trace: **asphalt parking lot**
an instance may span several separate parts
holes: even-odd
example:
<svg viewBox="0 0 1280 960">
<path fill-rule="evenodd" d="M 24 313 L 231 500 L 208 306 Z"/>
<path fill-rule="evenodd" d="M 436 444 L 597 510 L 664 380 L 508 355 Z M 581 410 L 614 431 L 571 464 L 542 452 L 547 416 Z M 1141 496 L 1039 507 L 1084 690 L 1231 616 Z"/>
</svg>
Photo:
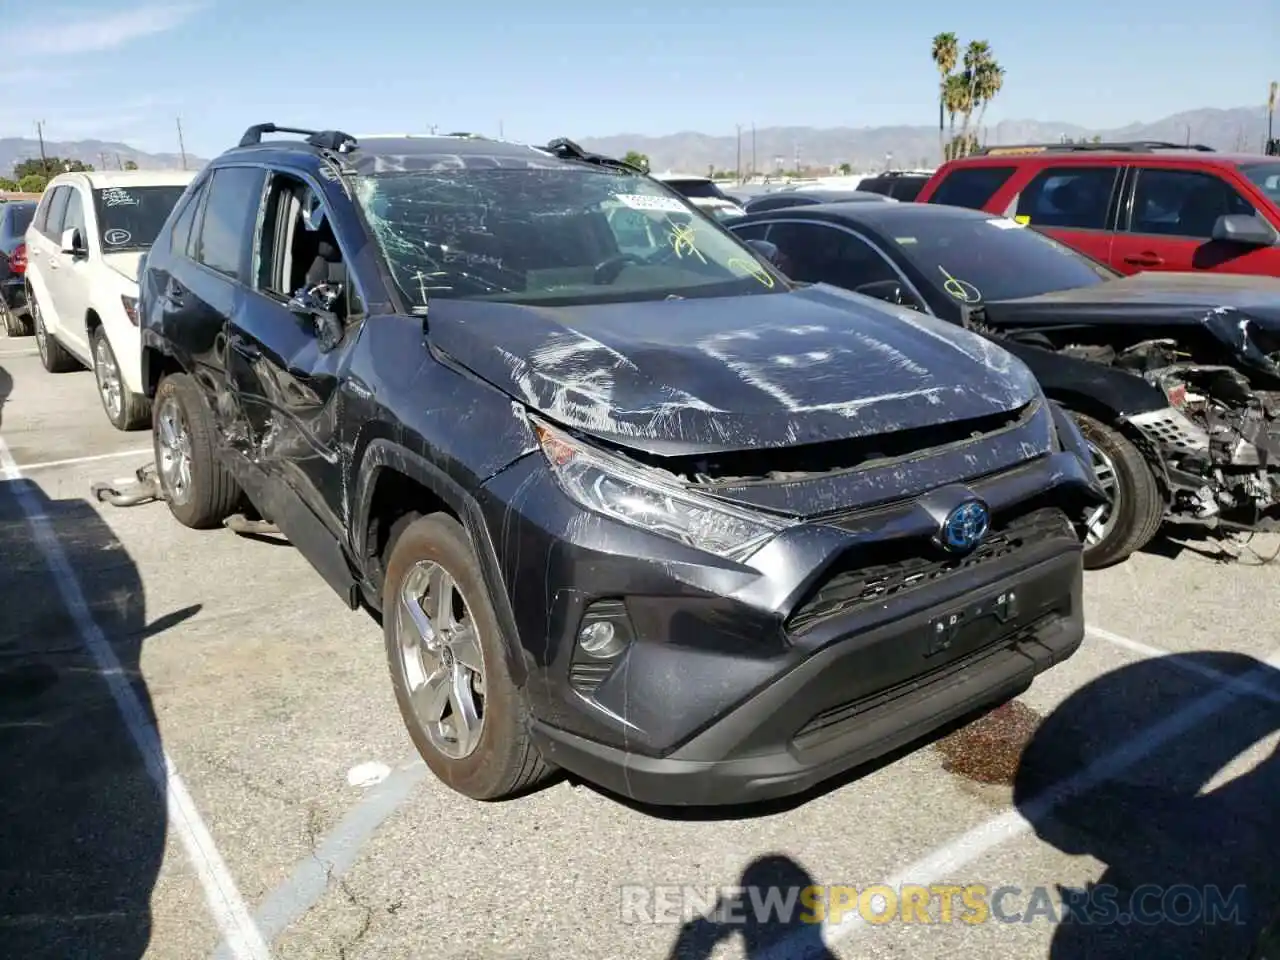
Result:
<svg viewBox="0 0 1280 960">
<path fill-rule="evenodd" d="M 992 718 L 785 805 L 694 814 L 636 808 L 569 780 L 500 806 L 463 800 L 427 776 L 398 720 L 375 623 L 348 610 L 288 545 L 181 528 L 158 502 L 123 509 L 90 503 L 90 484 L 127 476 L 151 458 L 149 433 L 119 434 L 105 421 L 90 372 L 46 375 L 30 340 L 0 339 L 0 728 L 7 771 L 1 780 L 0 955 L 34 957 L 279 958 L 583 958 L 979 958 L 1242 957 L 1264 910 L 1280 906 L 1274 851 L 1280 820 L 1280 561 L 1279 537 L 1258 537 L 1224 563 L 1214 543 L 1164 541 L 1119 567 L 1086 575 L 1090 635 L 1081 651 Z M 720 919 L 704 917 L 719 888 L 830 885 L 833 902 L 885 884 L 893 901 L 928 887 L 928 911 L 875 922 L 888 909 L 885 898 L 812 922 L 757 923 L 752 902 Z M 1117 891 L 1122 912 L 1131 892 L 1150 884 L 1141 922 L 1055 923 L 1063 893 L 1092 883 Z M 980 887 L 1007 889 L 998 911 L 962 908 Z M 1217 897 L 1236 913 L 1205 924 L 1197 907 Z M 961 887 L 951 924 L 938 921 L 946 885 Z"/>
</svg>

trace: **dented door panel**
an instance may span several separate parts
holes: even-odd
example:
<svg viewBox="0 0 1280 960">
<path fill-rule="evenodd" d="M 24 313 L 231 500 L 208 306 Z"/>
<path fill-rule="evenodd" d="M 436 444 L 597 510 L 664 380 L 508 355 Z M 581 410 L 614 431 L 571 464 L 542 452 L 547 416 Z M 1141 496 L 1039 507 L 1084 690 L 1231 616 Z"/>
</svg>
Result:
<svg viewBox="0 0 1280 960">
<path fill-rule="evenodd" d="M 344 528 L 338 511 L 340 481 L 341 401 L 338 385 L 358 333 L 354 329 L 336 351 L 320 352 L 314 331 L 307 322 L 265 295 L 247 292 L 243 306 L 228 327 L 226 389 L 236 423 L 226 432 L 235 451 L 286 485 L 338 536 Z"/>
</svg>

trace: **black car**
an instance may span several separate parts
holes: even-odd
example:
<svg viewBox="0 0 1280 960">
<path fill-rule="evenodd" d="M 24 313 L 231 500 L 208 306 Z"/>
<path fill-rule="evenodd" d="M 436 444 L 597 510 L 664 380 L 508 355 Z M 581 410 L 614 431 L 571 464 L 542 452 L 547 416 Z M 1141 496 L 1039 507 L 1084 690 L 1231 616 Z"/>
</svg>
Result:
<svg viewBox="0 0 1280 960">
<path fill-rule="evenodd" d="M 24 237 L 38 204 L 33 201 L 0 201 L 0 319 L 8 336 L 21 336 L 31 333 L 25 290 L 26 249 Z"/>
<path fill-rule="evenodd" d="M 744 208 L 746 213 L 754 213 L 787 207 L 801 206 L 837 202 L 883 202 L 886 198 L 879 193 L 857 190 L 798 190 L 784 190 L 755 197 L 747 201 Z"/>
<path fill-rule="evenodd" d="M 902 202 L 914 202 L 932 174 L 903 171 L 885 171 L 885 172 L 864 178 L 859 183 L 857 189 L 863 192 L 871 192 L 883 195 Z"/>
<path fill-rule="evenodd" d="M 1259 277 L 1154 273 L 1126 278 L 1018 222 L 963 208 L 921 204 L 860 203 L 805 207 L 742 218 L 731 226 L 740 236 L 775 245 L 783 271 L 797 281 L 830 283 L 960 324 L 987 329 L 1034 371 L 1047 395 L 1073 411 L 1093 450 L 1097 472 L 1113 503 L 1091 518 L 1085 557 L 1086 568 L 1116 563 L 1148 543 L 1166 517 L 1212 526 L 1221 531 L 1272 529 L 1280 513 L 1280 281 Z"/>
<path fill-rule="evenodd" d="M 260 125 L 206 167 L 168 218 L 141 271 L 140 310 L 160 484 L 175 518 L 194 528 L 248 520 L 275 524 L 354 610 L 363 604 L 381 616 L 394 691 L 414 743 L 440 779 L 471 798 L 506 797 L 558 765 L 631 798 L 662 803 L 719 803 L 790 794 L 1018 692 L 1083 639 L 1081 540 L 1071 521 L 1102 500 L 1083 438 L 1020 362 L 985 338 L 829 287 L 795 288 L 756 252 L 654 179 L 562 140 L 540 148 L 469 137 L 355 138 Z"/>
</svg>

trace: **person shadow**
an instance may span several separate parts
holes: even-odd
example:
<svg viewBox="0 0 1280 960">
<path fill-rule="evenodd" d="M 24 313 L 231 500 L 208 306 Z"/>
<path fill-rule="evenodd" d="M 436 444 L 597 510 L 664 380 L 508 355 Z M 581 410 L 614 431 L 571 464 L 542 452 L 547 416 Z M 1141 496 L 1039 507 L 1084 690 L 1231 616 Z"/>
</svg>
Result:
<svg viewBox="0 0 1280 960">
<path fill-rule="evenodd" d="M 823 943 L 821 923 L 805 921 L 816 919 L 799 897 L 799 892 L 816 884 L 809 873 L 792 858 L 781 854 L 769 854 L 753 860 L 744 870 L 739 881 L 740 893 L 720 897 L 709 915 L 697 916 L 683 924 L 667 960 L 708 960 L 719 944 L 741 934 L 744 955 L 747 960 L 761 960 L 777 951 L 782 941 L 787 942 L 787 954 L 811 960 L 838 960 Z M 770 911 L 771 904 L 779 904 L 781 908 Z"/>
<path fill-rule="evenodd" d="M 1267 739 L 1280 731 L 1280 672 L 1243 653 L 1201 651 L 1146 660 L 1114 670 L 1076 691 L 1043 721 L 1022 754 L 1014 785 L 1014 802 L 1042 840 L 1068 855 L 1094 857 L 1106 866 L 1098 882 L 1083 888 L 1058 885 L 1063 906 L 1052 942 L 1050 960 L 1242 960 L 1248 956 L 1264 926 L 1280 908 L 1280 871 L 1275 850 L 1280 824 L 1280 748 L 1274 748 L 1248 770 L 1252 755 L 1227 769 L 1247 749 L 1263 750 Z M 1221 675 L 1249 679 L 1250 689 L 1233 698 L 1222 686 Z M 1063 783 L 1076 784 L 1079 789 L 1060 791 Z"/>
<path fill-rule="evenodd" d="M 0 477 L 0 555 L 5 569 L 0 581 L 0 754 L 6 769 L 0 780 L 0 956 L 34 960 L 91 957 L 97 960 L 135 960 L 145 954 L 151 938 L 151 896 L 166 848 L 167 804 L 165 775 L 148 692 L 138 659 L 144 640 L 197 613 L 195 605 L 148 624 L 144 589 L 136 564 L 95 509 L 82 499 L 51 500 L 34 482 Z M 145 760 L 139 741 L 152 755 Z"/>
</svg>

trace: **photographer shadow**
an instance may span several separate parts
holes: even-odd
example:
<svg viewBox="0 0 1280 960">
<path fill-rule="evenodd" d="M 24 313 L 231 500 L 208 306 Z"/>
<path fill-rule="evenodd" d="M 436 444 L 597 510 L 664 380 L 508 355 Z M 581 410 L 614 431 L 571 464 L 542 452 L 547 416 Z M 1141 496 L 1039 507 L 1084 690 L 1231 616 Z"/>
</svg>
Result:
<svg viewBox="0 0 1280 960">
<path fill-rule="evenodd" d="M 1065 916 L 1055 930 L 1050 960 L 1243 960 L 1280 902 L 1280 878 L 1275 845 L 1280 832 L 1280 751 L 1273 750 L 1253 768 L 1229 777 L 1223 770 L 1244 752 L 1280 730 L 1280 673 L 1245 654 L 1226 652 L 1195 652 L 1139 662 L 1110 672 L 1077 691 L 1044 721 L 1023 753 L 1014 786 L 1014 801 L 1041 839 L 1067 854 L 1092 856 L 1106 864 L 1103 877 L 1084 891 L 1061 887 Z M 1217 679 L 1205 679 L 1209 672 L 1248 680 L 1251 688 L 1232 698 Z M 1064 782 L 1079 784 L 1079 790 L 1056 793 Z"/>
<path fill-rule="evenodd" d="M 709 960 L 720 943 L 741 934 L 745 960 L 760 960 L 775 953 L 784 940 L 787 944 L 787 954 L 809 960 L 837 960 L 823 942 L 821 924 L 804 922 L 805 906 L 797 901 L 780 916 L 760 916 L 759 906 L 767 909 L 767 897 L 770 892 L 793 897 L 805 888 L 815 886 L 815 881 L 801 865 L 786 855 L 773 854 L 756 858 L 744 870 L 738 884 L 743 892 L 731 902 L 722 897 L 708 916 L 697 917 L 683 925 L 667 960 Z M 754 889 L 760 902 L 755 903 L 749 893 Z"/>
<path fill-rule="evenodd" d="M 166 847 L 167 807 L 164 763 L 139 659 L 143 641 L 198 612 L 193 606 L 148 624 L 143 584 L 135 563 L 98 513 L 84 500 L 51 500 L 32 481 L 0 479 L 0 557 L 5 558 L 0 590 L 0 754 L 6 767 L 0 788 L 0 956 L 32 960 L 92 957 L 96 960 L 135 960 L 145 954 L 152 935 L 151 898 Z"/>
</svg>

